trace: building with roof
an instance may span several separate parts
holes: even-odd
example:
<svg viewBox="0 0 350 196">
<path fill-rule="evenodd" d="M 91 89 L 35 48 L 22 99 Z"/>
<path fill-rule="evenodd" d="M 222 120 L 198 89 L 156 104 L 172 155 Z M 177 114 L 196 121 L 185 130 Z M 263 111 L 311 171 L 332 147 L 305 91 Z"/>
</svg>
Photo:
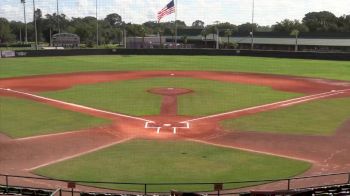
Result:
<svg viewBox="0 0 350 196">
<path fill-rule="evenodd" d="M 299 51 L 321 51 L 344 52 L 350 52 L 350 34 L 349 37 L 301 37 L 297 39 L 293 37 L 283 37 L 275 36 L 277 37 L 268 36 L 264 37 L 260 36 L 253 39 L 254 49 L 259 50 L 271 50 L 294 51 L 297 49 Z M 192 48 L 216 48 L 216 35 L 209 34 L 205 40 L 201 35 L 195 36 L 187 36 L 187 43 L 192 45 Z M 252 38 L 249 36 L 235 36 L 229 38 L 230 41 L 229 48 L 244 49 L 251 49 Z M 228 48 L 227 43 L 228 37 L 219 37 L 220 48 Z M 174 41 L 170 36 L 166 37 L 166 42 L 172 43 Z M 181 43 L 181 37 L 178 37 L 178 42 Z"/>
</svg>

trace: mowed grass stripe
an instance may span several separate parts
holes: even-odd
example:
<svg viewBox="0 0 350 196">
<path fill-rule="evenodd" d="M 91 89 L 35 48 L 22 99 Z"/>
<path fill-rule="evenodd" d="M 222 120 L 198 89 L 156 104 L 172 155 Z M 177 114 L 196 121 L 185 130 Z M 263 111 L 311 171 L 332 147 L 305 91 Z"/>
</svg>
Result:
<svg viewBox="0 0 350 196">
<path fill-rule="evenodd" d="M 153 115 L 158 115 L 160 112 L 162 96 L 149 93 L 146 91 L 152 88 L 167 87 L 171 87 L 193 89 L 193 93 L 182 95 L 178 97 L 178 111 L 179 115 L 197 116 L 202 116 L 229 111 L 288 99 L 301 96 L 298 94 L 276 91 L 268 87 L 207 80 L 187 78 L 150 78 L 142 79 L 103 83 L 88 85 L 81 85 L 65 90 L 42 93 L 42 95 L 61 100 L 101 109 L 125 114 L 138 116 Z"/>
<path fill-rule="evenodd" d="M 225 148 L 183 141 L 170 141 L 132 140 L 109 148 L 73 159 L 38 169 L 35 173 L 41 175 L 60 179 L 81 181 L 101 181 L 139 183 L 170 183 L 193 182 L 214 182 L 237 181 L 268 179 L 274 179 L 292 177 L 305 171 L 310 167 L 309 163 L 277 157 L 251 153 Z M 191 191 L 200 190 L 213 190 L 212 185 L 198 185 L 190 186 L 149 186 L 147 191 L 167 191 L 174 189 Z M 93 184 L 96 186 L 119 189 L 143 191 L 144 186 L 130 185 L 119 185 Z M 246 185 L 248 184 L 231 184 L 224 187 L 227 188 L 233 188 Z"/>
<path fill-rule="evenodd" d="M 350 119 L 350 98 L 336 98 L 334 99 L 325 99 L 302 104 L 267 112 L 260 113 L 235 119 L 232 119 L 221 122 L 221 125 L 227 130 L 251 131 L 268 132 L 288 134 L 329 135 L 333 134 L 340 125 L 348 119 Z"/>
<path fill-rule="evenodd" d="M 13 98 L 0 97 L 0 132 L 1 132 L 13 138 L 20 138 L 39 135 L 65 132 L 98 126 L 111 122 L 108 120 L 97 118 L 83 114 L 73 112 L 55 108 L 44 104 L 32 101 Z"/>
<path fill-rule="evenodd" d="M 264 73 L 314 77 L 341 80 L 346 80 L 350 81 L 350 61 L 334 61 L 314 60 L 292 59 L 271 58 L 228 56 L 136 56 L 124 56 L 112 55 L 110 56 L 85 56 L 63 57 L 18 58 L 8 59 L 2 59 L 0 62 L 0 78 L 61 73 L 99 71 L 152 70 L 196 70 L 219 71 L 230 71 L 243 72 Z"/>
</svg>

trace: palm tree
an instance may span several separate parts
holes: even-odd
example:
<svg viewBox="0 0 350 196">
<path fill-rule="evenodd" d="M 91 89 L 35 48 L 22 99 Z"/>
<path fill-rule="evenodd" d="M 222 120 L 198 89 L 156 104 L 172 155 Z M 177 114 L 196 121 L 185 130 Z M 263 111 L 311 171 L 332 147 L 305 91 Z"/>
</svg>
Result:
<svg viewBox="0 0 350 196">
<path fill-rule="evenodd" d="M 295 52 L 299 51 L 298 50 L 298 37 L 300 33 L 300 31 L 296 29 L 294 29 L 290 34 L 291 36 L 295 36 Z"/>
<path fill-rule="evenodd" d="M 207 28 L 204 28 L 201 32 L 201 34 L 204 38 L 205 44 L 205 48 L 207 45 L 207 37 L 209 33 Z"/>
<path fill-rule="evenodd" d="M 159 38 L 160 43 L 159 41 L 160 44 L 160 48 L 163 48 L 162 37 L 163 32 L 164 34 L 164 28 L 161 26 L 159 26 L 158 28 Z"/>
<path fill-rule="evenodd" d="M 145 41 L 146 31 L 145 27 L 143 26 L 141 26 L 140 30 L 140 34 L 142 37 L 142 48 L 144 48 Z"/>
<path fill-rule="evenodd" d="M 226 29 L 224 32 L 224 34 L 227 38 L 227 47 L 229 47 L 230 39 L 231 34 L 232 36 L 232 30 L 230 29 Z"/>
</svg>

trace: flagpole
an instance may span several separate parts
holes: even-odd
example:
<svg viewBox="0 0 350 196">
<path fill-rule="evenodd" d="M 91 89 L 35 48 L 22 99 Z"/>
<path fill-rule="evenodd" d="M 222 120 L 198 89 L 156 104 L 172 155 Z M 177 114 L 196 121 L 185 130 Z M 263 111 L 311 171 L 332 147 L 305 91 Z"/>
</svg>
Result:
<svg viewBox="0 0 350 196">
<path fill-rule="evenodd" d="M 173 0 L 175 1 L 175 48 L 177 48 L 177 35 L 178 37 L 177 28 L 177 12 L 178 14 L 177 0 Z"/>
</svg>

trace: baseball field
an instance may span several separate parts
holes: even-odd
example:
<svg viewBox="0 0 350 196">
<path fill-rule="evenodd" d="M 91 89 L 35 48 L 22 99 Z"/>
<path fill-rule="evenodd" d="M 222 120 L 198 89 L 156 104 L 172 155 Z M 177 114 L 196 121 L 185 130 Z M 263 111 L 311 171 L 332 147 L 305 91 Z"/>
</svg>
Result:
<svg viewBox="0 0 350 196">
<path fill-rule="evenodd" d="M 99 187 L 142 192 L 144 183 L 151 183 L 149 191 L 167 191 L 174 189 L 189 191 L 210 191 L 214 188 L 207 183 L 276 179 L 336 172 L 348 172 L 350 168 L 350 61 L 331 61 L 246 57 L 190 56 L 101 56 L 49 57 L 0 59 L 0 173 L 37 176 L 73 181 L 116 182 L 116 184 L 101 183 L 97 184 L 82 183 Z M 250 183 L 226 183 L 223 188 L 231 189 L 254 184 Z"/>
</svg>

